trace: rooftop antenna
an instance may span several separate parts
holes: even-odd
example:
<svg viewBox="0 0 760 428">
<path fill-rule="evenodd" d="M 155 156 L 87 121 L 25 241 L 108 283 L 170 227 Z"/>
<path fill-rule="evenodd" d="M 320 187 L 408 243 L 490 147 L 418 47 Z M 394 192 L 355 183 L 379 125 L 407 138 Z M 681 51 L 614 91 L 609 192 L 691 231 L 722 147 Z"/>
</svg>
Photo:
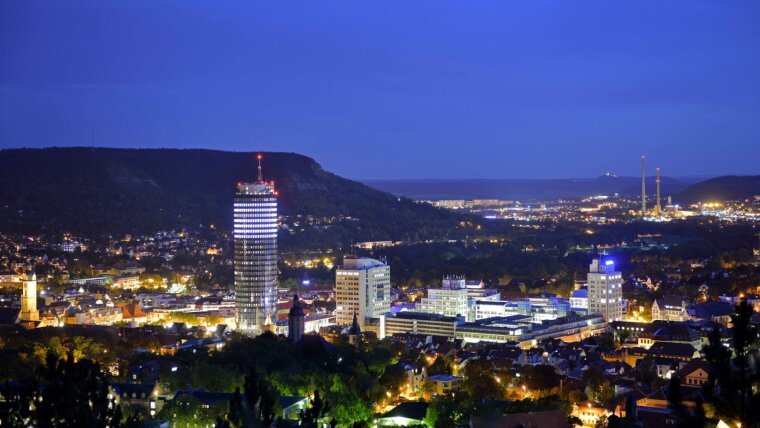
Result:
<svg viewBox="0 0 760 428">
<path fill-rule="evenodd" d="M 641 188 L 641 215 L 643 218 L 646 214 L 646 195 L 645 172 L 645 157 L 643 154 L 641 157 L 641 171 L 642 175 Z"/>
<path fill-rule="evenodd" d="M 258 153 L 257 157 L 258 163 L 258 169 L 257 178 L 259 182 L 263 182 L 262 163 L 262 161 L 263 157 L 261 153 Z"/>
</svg>

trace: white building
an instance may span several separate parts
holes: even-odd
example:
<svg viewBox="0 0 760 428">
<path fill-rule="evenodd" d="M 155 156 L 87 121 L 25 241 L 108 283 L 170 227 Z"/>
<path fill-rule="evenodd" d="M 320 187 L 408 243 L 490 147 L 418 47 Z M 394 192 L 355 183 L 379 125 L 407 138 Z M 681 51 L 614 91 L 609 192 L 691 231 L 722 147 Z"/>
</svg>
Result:
<svg viewBox="0 0 760 428">
<path fill-rule="evenodd" d="M 584 310 L 588 310 L 588 289 L 582 289 L 574 290 L 570 298 L 570 304 L 571 310 L 581 309 Z"/>
<path fill-rule="evenodd" d="M 428 296 L 420 301 L 415 309 L 419 312 L 443 315 L 448 317 L 467 316 L 469 311 L 468 302 L 468 292 L 465 286 L 466 282 L 464 278 L 457 277 L 453 278 L 448 277 L 443 279 L 442 288 L 438 289 L 428 289 Z"/>
<path fill-rule="evenodd" d="M 475 317 L 472 321 L 485 319 L 495 317 L 507 317 L 517 315 L 523 315 L 532 317 L 532 321 L 539 324 L 545 321 L 551 321 L 569 315 L 570 311 L 570 305 L 567 299 L 552 297 L 530 297 L 530 298 L 511 300 L 481 300 L 476 302 L 476 306 Z"/>
<path fill-rule="evenodd" d="M 360 326 L 364 329 L 367 318 L 378 318 L 390 311 L 390 297 L 391 293 L 390 278 L 390 268 L 387 263 L 369 258 L 345 258 L 343 265 L 336 269 L 335 291 L 336 297 L 336 320 L 338 325 L 351 325 L 355 313 Z"/>
<path fill-rule="evenodd" d="M 589 314 L 598 314 L 602 316 L 606 322 L 622 320 L 622 276 L 621 272 L 615 270 L 614 261 L 610 259 L 604 260 L 596 258 L 593 259 L 587 276 L 588 280 L 588 310 Z"/>
<path fill-rule="evenodd" d="M 445 277 L 442 281 L 442 287 L 438 289 L 428 289 L 428 296 L 422 299 L 417 305 L 415 311 L 425 313 L 437 314 L 450 317 L 463 316 L 469 321 L 474 321 L 476 319 L 476 307 L 478 302 L 483 301 L 494 301 L 500 299 L 500 295 L 497 290 L 484 288 L 483 281 L 468 281 L 463 277 L 454 276 L 456 277 Z"/>
</svg>

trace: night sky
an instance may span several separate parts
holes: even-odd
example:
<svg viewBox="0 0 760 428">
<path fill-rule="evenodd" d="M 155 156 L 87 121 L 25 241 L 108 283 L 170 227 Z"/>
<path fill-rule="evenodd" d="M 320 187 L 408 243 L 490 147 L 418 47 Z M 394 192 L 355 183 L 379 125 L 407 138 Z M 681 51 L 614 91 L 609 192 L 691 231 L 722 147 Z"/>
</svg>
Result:
<svg viewBox="0 0 760 428">
<path fill-rule="evenodd" d="M 440 178 L 595 177 L 607 170 L 626 175 L 638 175 L 640 154 L 645 154 L 669 176 L 708 176 L 724 174 L 760 174 L 760 1 L 505 1 L 242 1 L 63 1 L 3 0 L 0 4 L 0 147 L 90 146 L 93 129 L 95 146 L 202 148 L 299 152 L 313 157 L 327 169 L 351 178 Z"/>
</svg>

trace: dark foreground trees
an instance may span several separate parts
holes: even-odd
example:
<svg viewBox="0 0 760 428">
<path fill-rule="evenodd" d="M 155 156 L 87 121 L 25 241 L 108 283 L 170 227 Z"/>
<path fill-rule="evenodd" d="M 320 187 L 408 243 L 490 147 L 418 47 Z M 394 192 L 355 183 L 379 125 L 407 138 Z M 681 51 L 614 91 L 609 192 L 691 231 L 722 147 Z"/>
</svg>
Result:
<svg viewBox="0 0 760 428">
<path fill-rule="evenodd" d="M 7 383 L 2 387 L 2 395 L 5 401 L 0 409 L 0 418 L 3 427 L 120 427 L 122 417 L 121 409 L 109 395 L 106 378 L 98 364 L 88 360 L 75 361 L 73 356 L 69 355 L 66 359 L 59 359 L 55 354 L 49 353 L 45 364 L 40 366 L 31 384 Z"/>
</svg>

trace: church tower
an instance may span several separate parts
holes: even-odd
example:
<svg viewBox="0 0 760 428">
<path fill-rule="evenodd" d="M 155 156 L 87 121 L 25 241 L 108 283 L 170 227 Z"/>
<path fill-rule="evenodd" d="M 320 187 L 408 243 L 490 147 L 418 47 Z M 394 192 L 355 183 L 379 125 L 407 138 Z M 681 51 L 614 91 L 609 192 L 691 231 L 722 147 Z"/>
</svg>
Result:
<svg viewBox="0 0 760 428">
<path fill-rule="evenodd" d="M 37 284 L 36 275 L 32 267 L 29 267 L 25 273 L 22 283 L 22 288 L 21 311 L 19 315 L 19 320 L 24 321 L 39 321 L 39 312 L 37 308 Z"/>
<path fill-rule="evenodd" d="M 348 335 L 349 343 L 353 345 L 357 343 L 357 341 L 361 341 L 362 334 L 361 329 L 356 313 L 354 311 L 352 324 L 348 331 Z"/>
<path fill-rule="evenodd" d="M 304 322 L 305 316 L 297 294 L 295 294 L 293 300 L 292 306 L 289 312 L 288 319 L 288 338 L 293 342 L 299 342 L 303 336 L 305 327 Z"/>
</svg>

